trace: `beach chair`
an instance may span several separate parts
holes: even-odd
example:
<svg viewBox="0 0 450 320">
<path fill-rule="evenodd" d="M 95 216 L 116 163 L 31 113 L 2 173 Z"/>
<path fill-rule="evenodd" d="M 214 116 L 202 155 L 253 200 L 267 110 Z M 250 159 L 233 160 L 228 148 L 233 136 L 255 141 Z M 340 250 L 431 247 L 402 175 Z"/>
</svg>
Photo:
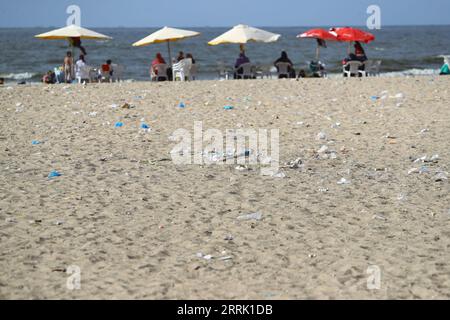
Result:
<svg viewBox="0 0 450 320">
<path fill-rule="evenodd" d="M 353 77 L 362 76 L 362 73 L 360 69 L 363 65 L 363 63 L 359 61 L 348 61 L 343 67 L 343 71 L 344 77 Z"/>
<path fill-rule="evenodd" d="M 229 80 L 229 78 L 231 71 L 229 68 L 227 68 L 223 62 L 219 62 L 217 63 L 217 67 L 218 77 L 220 81 L 222 79 Z"/>
<path fill-rule="evenodd" d="M 166 64 L 156 64 L 155 66 L 151 68 L 151 80 L 154 81 L 167 81 L 168 79 L 167 72 L 167 68 L 168 68 Z M 154 69 L 156 69 L 156 72 L 154 72 Z"/>
<path fill-rule="evenodd" d="M 250 63 L 245 63 L 243 64 L 237 68 L 235 68 L 236 78 L 237 79 L 252 79 L 254 76 L 253 72 L 254 68 L 252 64 Z M 238 73 L 238 69 L 239 70 L 242 69 L 242 73 Z"/>
<path fill-rule="evenodd" d="M 188 58 L 184 59 L 177 63 L 172 66 L 173 78 L 174 81 L 180 80 L 181 81 L 185 81 L 190 78 L 190 72 L 192 65 L 192 60 Z"/>
<path fill-rule="evenodd" d="M 123 80 L 123 76 L 125 68 L 123 65 L 116 64 L 112 64 L 112 68 L 113 72 L 112 79 L 113 82 L 119 82 Z"/>
<path fill-rule="evenodd" d="M 88 81 L 91 82 L 91 76 L 92 68 L 88 66 L 81 66 L 76 72 L 76 79 L 79 84 L 80 84 L 84 81 Z"/>
<path fill-rule="evenodd" d="M 290 64 L 285 62 L 280 62 L 276 64 L 278 76 L 278 78 L 290 78 L 290 71 L 289 73 Z"/>
<path fill-rule="evenodd" d="M 380 75 L 380 69 L 382 62 L 382 60 L 369 60 L 365 62 L 365 72 L 364 72 L 366 76 L 373 76 L 375 77 Z"/>
</svg>

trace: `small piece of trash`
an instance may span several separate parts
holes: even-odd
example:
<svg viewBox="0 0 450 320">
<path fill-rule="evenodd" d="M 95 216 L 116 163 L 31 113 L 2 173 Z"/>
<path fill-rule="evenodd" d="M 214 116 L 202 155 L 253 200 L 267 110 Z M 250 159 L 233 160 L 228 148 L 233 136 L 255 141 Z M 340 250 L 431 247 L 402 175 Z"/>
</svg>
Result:
<svg viewBox="0 0 450 320">
<path fill-rule="evenodd" d="M 435 177 L 434 180 L 437 182 L 442 182 L 448 180 L 448 173 L 446 172 L 438 172 Z"/>
<path fill-rule="evenodd" d="M 62 174 L 55 170 L 54 170 L 50 172 L 48 176 L 49 179 L 52 179 L 53 178 L 62 176 Z"/>
<path fill-rule="evenodd" d="M 120 128 L 124 126 L 125 125 L 121 122 L 116 122 L 115 124 L 115 128 Z"/>
<path fill-rule="evenodd" d="M 369 98 L 373 101 L 376 101 L 380 99 L 380 97 L 378 96 L 372 96 Z"/>
<path fill-rule="evenodd" d="M 97 116 L 97 112 L 90 112 L 88 115 L 91 117 L 93 117 Z"/>
<path fill-rule="evenodd" d="M 141 129 L 148 130 L 150 129 L 150 126 L 145 123 L 142 123 L 140 127 Z"/>
<path fill-rule="evenodd" d="M 261 221 L 263 217 L 262 218 L 262 213 L 258 212 L 255 213 L 244 215 L 237 217 L 237 220 L 243 221 L 254 220 Z"/>
<path fill-rule="evenodd" d="M 232 235 L 228 235 L 223 239 L 226 241 L 230 241 L 234 240 L 233 236 Z"/>
<path fill-rule="evenodd" d="M 117 104 L 113 104 L 109 106 L 113 109 L 117 109 L 118 107 L 118 105 Z"/>
<path fill-rule="evenodd" d="M 40 145 L 41 143 L 41 142 L 37 140 L 33 140 L 32 143 L 32 145 Z"/>
<path fill-rule="evenodd" d="M 385 221 L 388 219 L 384 216 L 379 214 L 375 214 L 372 218 L 372 219 L 376 219 Z"/>
<path fill-rule="evenodd" d="M 223 109 L 226 110 L 232 110 L 235 108 L 233 106 L 229 105 L 226 106 L 225 105 Z"/>
<path fill-rule="evenodd" d="M 297 158 L 296 160 L 292 161 L 291 161 L 286 165 L 291 169 L 297 169 L 302 167 L 303 163 L 303 162 L 301 158 Z"/>
<path fill-rule="evenodd" d="M 321 133 L 318 133 L 316 138 L 318 139 L 316 140 L 327 140 L 327 136 L 326 133 L 322 132 L 320 132 Z"/>
<path fill-rule="evenodd" d="M 323 146 L 316 152 L 320 154 L 325 153 L 329 150 L 329 147 L 325 145 Z"/>
<path fill-rule="evenodd" d="M 6 218 L 5 221 L 7 223 L 14 223 L 17 221 L 13 218 Z"/>
<path fill-rule="evenodd" d="M 350 181 L 346 180 L 348 179 L 343 178 L 341 179 L 336 183 L 339 185 L 346 185 L 350 184 Z"/>
<path fill-rule="evenodd" d="M 124 103 L 121 107 L 123 109 L 130 109 L 134 107 L 128 103 Z"/>
<path fill-rule="evenodd" d="M 178 107 L 183 109 L 187 106 L 182 102 L 180 102 L 178 106 Z"/>
<path fill-rule="evenodd" d="M 219 261 L 223 261 L 232 260 L 232 257 L 230 256 L 224 256 L 226 257 L 222 257 L 218 258 Z"/>
<path fill-rule="evenodd" d="M 286 174 L 283 172 L 279 171 L 279 169 L 278 168 L 274 168 L 268 167 L 270 168 L 261 168 L 261 175 L 264 176 L 272 177 L 277 178 L 281 178 L 281 179 L 286 177 Z"/>
</svg>

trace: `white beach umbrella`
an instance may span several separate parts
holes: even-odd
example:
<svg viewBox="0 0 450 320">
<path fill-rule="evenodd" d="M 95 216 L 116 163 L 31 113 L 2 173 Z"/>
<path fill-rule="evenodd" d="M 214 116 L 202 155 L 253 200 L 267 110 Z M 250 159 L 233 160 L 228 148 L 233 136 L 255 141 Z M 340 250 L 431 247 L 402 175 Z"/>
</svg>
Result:
<svg viewBox="0 0 450 320">
<path fill-rule="evenodd" d="M 51 31 L 46 33 L 41 34 L 34 36 L 37 38 L 49 40 L 55 40 L 75 38 L 85 39 L 102 40 L 108 40 L 113 38 L 85 28 L 75 25 L 69 25 L 69 26 Z"/>
<path fill-rule="evenodd" d="M 212 46 L 221 44 L 225 44 L 230 43 L 239 44 L 243 45 L 249 42 L 260 42 L 265 43 L 276 42 L 280 37 L 280 35 L 246 25 L 241 24 L 234 27 L 230 30 L 216 38 L 207 43 Z"/>
<path fill-rule="evenodd" d="M 162 43 L 166 42 L 168 47 L 169 60 L 172 64 L 171 59 L 170 42 L 173 42 L 200 35 L 200 33 L 198 32 L 187 30 L 172 28 L 167 26 L 155 32 L 143 39 L 133 44 L 134 47 L 146 46 L 152 44 L 158 43 Z"/>
</svg>

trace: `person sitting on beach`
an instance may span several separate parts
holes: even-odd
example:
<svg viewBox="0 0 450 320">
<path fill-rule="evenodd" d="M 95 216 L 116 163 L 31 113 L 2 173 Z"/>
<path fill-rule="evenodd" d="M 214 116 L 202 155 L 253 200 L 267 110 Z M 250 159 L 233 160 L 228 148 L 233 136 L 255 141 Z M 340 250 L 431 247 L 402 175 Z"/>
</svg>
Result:
<svg viewBox="0 0 450 320">
<path fill-rule="evenodd" d="M 0 78 L 0 85 L 4 85 L 4 78 Z"/>
<path fill-rule="evenodd" d="M 355 47 L 355 55 L 357 60 L 363 62 L 367 61 L 368 59 L 366 55 L 365 51 L 362 46 L 360 42 L 355 42 L 354 49 Z"/>
<path fill-rule="evenodd" d="M 277 59 L 274 63 L 274 65 L 277 69 L 279 71 L 278 63 L 287 63 L 288 65 L 289 78 L 294 78 L 296 77 L 295 72 L 292 61 L 288 58 L 287 52 L 283 51 L 282 52 L 280 58 Z M 284 75 L 280 75 L 279 78 L 286 78 L 286 76 Z"/>
<path fill-rule="evenodd" d="M 82 83 L 85 82 L 89 82 L 90 80 L 89 72 L 87 69 L 87 65 L 85 60 L 85 56 L 81 54 L 79 57 L 79 60 L 76 62 L 75 67 L 76 78 Z"/>
<path fill-rule="evenodd" d="M 42 81 L 43 83 L 48 84 L 55 84 L 56 82 L 56 76 L 54 72 L 50 70 L 43 76 Z"/>
<path fill-rule="evenodd" d="M 65 81 L 66 83 L 70 83 L 73 81 L 74 77 L 74 67 L 72 54 L 69 50 L 66 54 L 66 56 L 64 59 L 64 63 L 63 65 L 64 69 Z"/>
<path fill-rule="evenodd" d="M 440 71 L 440 75 L 450 75 L 449 59 L 450 58 L 446 57 L 444 59 L 444 65 L 442 66 Z"/>
<path fill-rule="evenodd" d="M 161 53 L 157 53 L 155 58 L 152 62 L 152 63 L 150 71 L 151 76 L 157 78 L 155 79 L 159 79 L 158 70 L 156 66 L 159 65 L 166 65 L 166 61 L 165 60 L 162 56 Z M 167 75 L 169 75 L 169 69 L 167 69 Z"/>
<path fill-rule="evenodd" d="M 196 75 L 197 71 L 197 68 L 196 61 L 191 53 L 189 53 L 186 55 L 186 59 L 190 59 L 191 60 L 191 64 L 190 75 L 193 80 L 195 80 Z"/>
<path fill-rule="evenodd" d="M 185 59 L 184 53 L 185 52 L 181 51 L 179 53 L 176 61 L 179 62 Z"/>
<path fill-rule="evenodd" d="M 111 77 L 112 79 L 113 73 L 112 60 L 107 60 L 106 63 L 101 66 L 101 68 L 102 78 L 107 81 L 110 81 Z"/>
<path fill-rule="evenodd" d="M 235 68 L 236 72 L 234 74 L 234 79 L 237 79 L 237 75 L 243 73 L 243 69 L 241 67 L 243 64 L 250 63 L 250 59 L 246 56 L 244 51 L 241 51 L 241 52 L 238 58 L 235 63 Z"/>
</svg>

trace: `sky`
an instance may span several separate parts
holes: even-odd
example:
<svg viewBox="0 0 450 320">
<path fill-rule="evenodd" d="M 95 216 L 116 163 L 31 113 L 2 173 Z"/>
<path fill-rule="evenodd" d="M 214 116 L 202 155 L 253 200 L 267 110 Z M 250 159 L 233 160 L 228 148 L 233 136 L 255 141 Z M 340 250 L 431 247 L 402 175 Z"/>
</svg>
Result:
<svg viewBox="0 0 450 320">
<path fill-rule="evenodd" d="M 24 0 L 0 0 L 0 27 L 37 27 L 64 26 L 69 15 L 65 12 L 68 6 L 74 4 L 81 7 L 81 25 L 87 27 L 161 27 L 167 25 L 175 27 L 222 27 L 235 25 L 241 23 L 258 26 L 336 26 L 365 25 L 369 15 L 366 12 L 369 5 L 378 5 L 381 9 L 381 25 L 450 25 L 450 0 L 307 0 L 170 0 Z"/>
</svg>

